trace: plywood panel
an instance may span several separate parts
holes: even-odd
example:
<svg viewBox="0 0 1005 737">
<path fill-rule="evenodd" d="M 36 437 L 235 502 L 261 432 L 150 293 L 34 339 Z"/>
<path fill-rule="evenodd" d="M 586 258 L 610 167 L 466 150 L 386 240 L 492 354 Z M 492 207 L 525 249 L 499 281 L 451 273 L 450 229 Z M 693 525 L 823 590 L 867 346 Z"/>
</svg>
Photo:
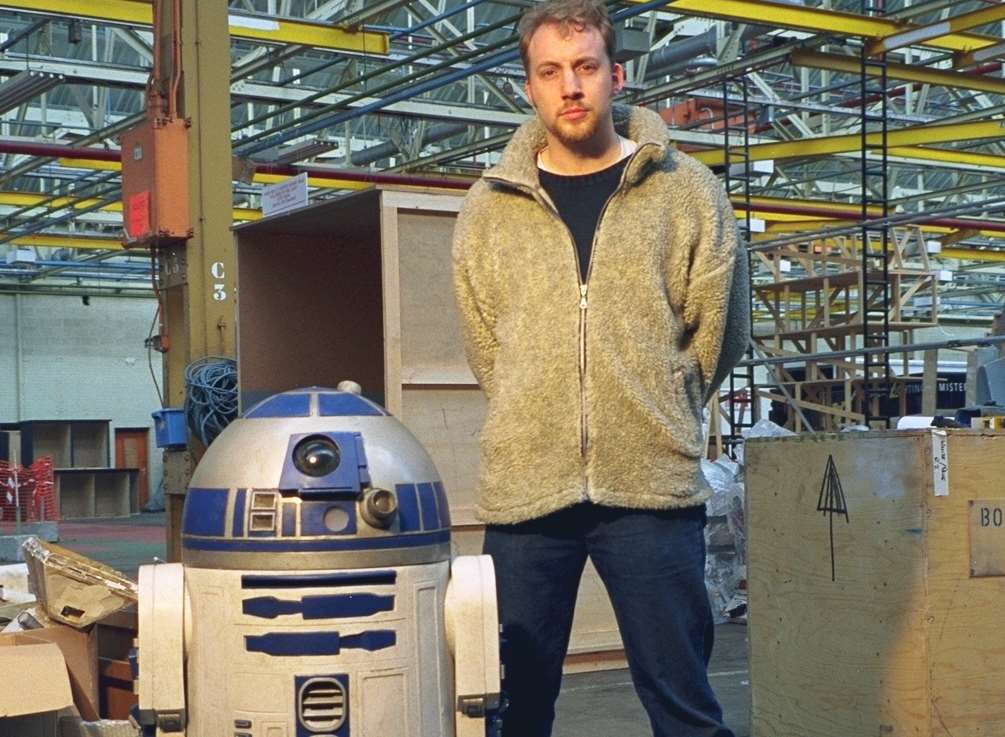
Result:
<svg viewBox="0 0 1005 737">
<path fill-rule="evenodd" d="M 1002 694 L 1005 681 L 1005 639 L 1002 635 L 1001 615 L 1005 601 L 1005 576 L 971 578 L 969 522 L 971 500 L 1005 500 L 1002 478 L 1005 473 L 1005 434 L 965 432 L 949 434 L 949 495 L 940 497 L 929 496 L 928 549 L 929 668 L 931 673 L 932 737 L 980 737 L 1005 734 L 1005 699 Z M 997 533 L 1005 537 L 1005 528 L 998 528 Z"/>
<path fill-rule="evenodd" d="M 478 485 L 479 435 L 485 418 L 486 402 L 481 390 L 475 388 L 417 388 L 405 389 L 402 394 L 403 404 L 401 419 L 416 436 L 430 454 L 443 480 L 450 505 L 452 518 L 455 525 L 475 522 L 474 513 Z"/>
<path fill-rule="evenodd" d="M 853 735 L 928 735 L 925 575 L 925 492 L 932 476 L 924 455 L 926 433 L 863 438 L 850 435 L 749 442 L 746 449 L 750 655 L 753 737 L 849 737 Z M 826 471 L 831 457 L 843 494 L 827 494 Z M 818 506 L 847 510 L 847 515 L 820 511 Z M 822 485 L 825 499 L 831 495 L 833 503 L 820 505 Z"/>
<path fill-rule="evenodd" d="M 380 260 L 375 202 L 367 200 L 373 212 L 359 212 L 351 236 L 327 234 L 340 231 L 338 223 L 318 223 L 316 234 L 245 233 L 238 238 L 239 300 L 238 304 L 239 366 L 243 409 L 263 397 L 292 388 L 315 385 L 335 386 L 342 379 L 353 379 L 361 384 L 365 395 L 383 403 L 383 377 Z"/>
<path fill-rule="evenodd" d="M 462 343 L 458 310 L 455 303 L 452 278 L 451 242 L 455 220 L 455 214 L 398 210 L 397 248 L 399 253 L 401 329 L 402 384 L 443 381 L 458 376 L 473 379 L 468 371 Z"/>
</svg>

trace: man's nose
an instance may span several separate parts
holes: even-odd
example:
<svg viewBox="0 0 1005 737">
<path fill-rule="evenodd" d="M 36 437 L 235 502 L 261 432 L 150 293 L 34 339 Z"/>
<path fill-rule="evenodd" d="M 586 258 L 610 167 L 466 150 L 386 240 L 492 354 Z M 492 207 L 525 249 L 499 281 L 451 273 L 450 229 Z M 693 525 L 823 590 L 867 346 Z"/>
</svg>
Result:
<svg viewBox="0 0 1005 737">
<path fill-rule="evenodd" d="M 562 82 L 562 92 L 563 98 L 572 99 L 580 99 L 583 95 L 582 87 L 578 76 L 575 71 L 570 69 L 563 73 Z"/>
</svg>

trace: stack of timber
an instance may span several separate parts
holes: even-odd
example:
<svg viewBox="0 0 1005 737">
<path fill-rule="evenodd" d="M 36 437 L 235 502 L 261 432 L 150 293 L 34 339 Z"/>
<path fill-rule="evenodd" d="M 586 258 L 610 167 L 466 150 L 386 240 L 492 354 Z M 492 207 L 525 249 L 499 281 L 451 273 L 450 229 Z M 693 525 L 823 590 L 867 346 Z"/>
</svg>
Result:
<svg viewBox="0 0 1005 737">
<path fill-rule="evenodd" d="M 755 325 L 754 340 L 759 353 L 768 357 L 790 356 L 794 362 L 775 368 L 775 384 L 783 386 L 790 396 L 769 387 L 759 392 L 762 397 L 796 406 L 814 417 L 815 429 L 829 430 L 864 422 L 863 391 L 865 380 L 863 363 L 850 358 L 830 359 L 802 358 L 814 353 L 845 351 L 863 347 L 865 328 L 871 332 L 887 324 L 889 344 L 911 344 L 916 329 L 936 326 L 938 310 L 938 273 L 929 256 L 930 246 L 919 226 L 891 227 L 887 257 L 888 289 L 876 285 L 883 273 L 874 265 L 880 262 L 881 244 L 864 240 L 858 235 L 843 235 L 799 241 L 753 251 L 756 277 L 753 286 L 757 316 L 765 319 Z M 908 354 L 901 354 L 899 368 L 892 356 L 893 396 L 899 398 L 899 417 L 907 413 L 905 384 L 922 379 L 908 376 Z M 792 413 L 792 430 L 804 430 L 799 413 Z M 878 407 L 872 407 L 871 416 L 883 414 Z M 862 269 L 863 263 L 872 264 L 868 272 Z"/>
</svg>

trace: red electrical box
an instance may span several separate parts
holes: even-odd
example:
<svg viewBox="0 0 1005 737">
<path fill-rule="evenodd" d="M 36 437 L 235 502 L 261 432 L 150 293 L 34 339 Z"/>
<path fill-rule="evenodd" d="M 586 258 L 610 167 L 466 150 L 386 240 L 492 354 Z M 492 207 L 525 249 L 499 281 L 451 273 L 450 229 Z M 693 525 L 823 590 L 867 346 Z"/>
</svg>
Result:
<svg viewBox="0 0 1005 737">
<path fill-rule="evenodd" d="M 188 196 L 188 121 L 176 118 L 153 117 L 121 135 L 121 150 L 123 217 L 126 236 L 123 242 L 126 247 L 155 245 L 189 239 L 192 235 Z"/>
</svg>

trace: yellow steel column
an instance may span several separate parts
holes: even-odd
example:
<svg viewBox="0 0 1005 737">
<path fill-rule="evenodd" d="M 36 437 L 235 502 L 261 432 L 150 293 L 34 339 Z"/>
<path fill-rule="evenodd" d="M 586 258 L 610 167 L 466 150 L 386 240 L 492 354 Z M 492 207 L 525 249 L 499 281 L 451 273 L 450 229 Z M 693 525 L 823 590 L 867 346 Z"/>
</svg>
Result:
<svg viewBox="0 0 1005 737">
<path fill-rule="evenodd" d="M 191 361 L 209 355 L 235 357 L 235 255 L 231 229 L 232 198 L 230 122 L 230 52 L 227 3 L 180 0 L 182 15 L 182 57 L 181 114 L 190 119 L 188 175 L 190 216 L 194 236 L 185 243 L 161 251 L 162 299 L 171 346 L 165 356 L 165 398 L 169 406 L 181 407 L 185 398 L 184 369 Z M 191 469 L 204 449 L 192 446 L 188 451 L 165 452 L 165 485 L 167 512 L 167 557 L 173 562 L 180 558 L 181 513 Z"/>
</svg>

